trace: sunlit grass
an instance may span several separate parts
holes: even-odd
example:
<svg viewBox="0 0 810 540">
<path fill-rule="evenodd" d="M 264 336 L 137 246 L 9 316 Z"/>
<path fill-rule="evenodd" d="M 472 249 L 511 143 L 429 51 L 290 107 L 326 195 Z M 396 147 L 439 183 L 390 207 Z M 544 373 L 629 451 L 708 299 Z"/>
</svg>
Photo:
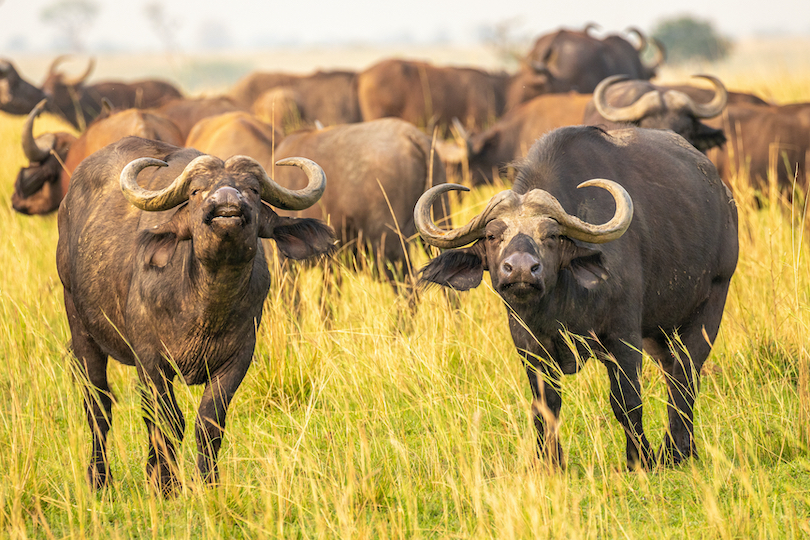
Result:
<svg viewBox="0 0 810 540">
<path fill-rule="evenodd" d="M 27 217 L 13 213 L 9 203 L 15 172 L 24 162 L 19 146 L 21 119 L 4 116 L 0 119 L 0 222 L 0 360 L 0 531 L 8 538 L 229 538 L 240 537 L 447 538 L 800 538 L 810 536 L 810 466 L 807 386 L 810 262 L 800 209 L 789 209 L 774 195 L 760 209 L 741 178 L 736 186 L 740 215 L 740 257 L 720 334 L 705 370 L 696 410 L 696 439 L 701 459 L 672 470 L 631 473 L 624 472 L 624 436 L 609 409 L 605 368 L 592 361 L 578 375 L 564 378 L 561 432 L 568 468 L 549 474 L 535 462 L 528 384 L 508 333 L 504 308 L 487 283 L 454 299 L 438 288 L 423 291 L 417 310 L 368 270 L 353 271 L 338 263 L 302 269 L 277 269 L 260 330 L 254 363 L 235 398 L 220 459 L 222 482 L 216 489 L 201 488 L 195 476 L 193 433 L 188 428 L 181 456 L 182 491 L 169 501 L 152 495 L 144 474 L 146 441 L 134 371 L 111 362 L 110 377 L 116 397 L 110 448 L 113 486 L 99 494 L 90 493 L 85 476 L 90 438 L 66 348 L 69 337 L 54 259 L 57 234 L 55 216 Z M 664 383 L 657 366 L 647 361 L 642 376 L 647 430 L 654 445 L 660 443 L 666 417 Z M 500 187 L 487 187 L 452 201 L 458 223 L 471 218 Z M 187 422 L 192 421 L 202 388 L 176 387 Z M 59 123 L 46 117 L 41 129 L 55 129 Z M 414 248 L 417 267 L 428 258 Z"/>
</svg>

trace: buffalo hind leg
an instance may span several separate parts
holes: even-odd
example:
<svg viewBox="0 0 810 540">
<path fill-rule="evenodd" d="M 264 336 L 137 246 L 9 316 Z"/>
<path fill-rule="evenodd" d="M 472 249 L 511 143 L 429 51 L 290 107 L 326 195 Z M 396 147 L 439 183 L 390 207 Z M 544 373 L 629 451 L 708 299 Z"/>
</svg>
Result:
<svg viewBox="0 0 810 540">
<path fill-rule="evenodd" d="M 173 385 L 173 376 L 161 372 L 148 374 L 139 369 L 142 386 L 142 403 L 145 423 L 148 431 L 149 441 L 146 469 L 147 477 L 154 488 L 165 496 L 172 494 L 178 486 L 176 475 L 177 462 L 176 455 L 176 448 L 182 441 L 185 428 L 185 422 L 176 400 Z"/>
<path fill-rule="evenodd" d="M 700 385 L 700 375 L 702 367 L 711 351 L 712 345 L 717 335 L 724 308 L 728 287 L 728 282 L 714 284 L 709 297 L 693 314 L 688 325 L 681 327 L 676 333 L 661 337 L 657 342 L 657 352 L 649 351 L 660 363 L 665 374 L 668 392 L 668 419 L 669 425 L 660 451 L 659 460 L 664 465 L 676 465 L 690 457 L 697 457 L 694 439 L 694 405 Z"/>
<path fill-rule="evenodd" d="M 640 347 L 636 348 L 622 340 L 616 340 L 611 342 L 607 341 L 603 343 L 608 353 L 603 353 L 602 359 L 607 369 L 610 386 L 610 404 L 616 418 L 624 429 L 626 437 L 626 454 L 627 466 L 629 470 L 634 470 L 639 467 L 648 468 L 654 463 L 653 454 L 643 428 L 643 411 L 640 390 L 640 382 L 639 378 L 642 356 Z"/>
<path fill-rule="evenodd" d="M 87 470 L 89 484 L 94 489 L 100 489 L 106 486 L 111 478 L 107 453 L 107 437 L 111 427 L 112 397 L 108 382 L 107 373 L 108 358 L 89 335 L 77 314 L 70 293 L 66 291 L 64 299 L 72 338 L 72 350 L 75 357 L 78 374 L 82 384 L 84 406 L 87 420 L 92 436 L 92 450 L 90 463 Z"/>
<path fill-rule="evenodd" d="M 232 398 L 242 381 L 250 364 L 250 356 L 237 360 L 230 364 L 229 369 L 214 375 L 206 385 L 200 404 L 195 424 L 195 435 L 197 447 L 197 467 L 203 481 L 212 484 L 218 482 L 217 458 L 221 445 L 225 427 L 227 410 Z M 252 355 L 253 347 L 250 347 L 249 355 Z"/>
</svg>

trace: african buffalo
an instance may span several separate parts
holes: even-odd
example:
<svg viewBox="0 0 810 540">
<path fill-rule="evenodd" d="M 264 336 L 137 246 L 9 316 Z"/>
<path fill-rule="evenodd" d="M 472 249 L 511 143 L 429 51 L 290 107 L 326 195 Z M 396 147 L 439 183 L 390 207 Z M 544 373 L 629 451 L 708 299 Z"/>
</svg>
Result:
<svg viewBox="0 0 810 540">
<path fill-rule="evenodd" d="M 782 107 L 745 104 L 728 105 L 724 115 L 709 122 L 712 126 L 723 129 L 728 135 L 729 143 L 709 154 L 727 185 L 732 185 L 734 178 L 741 174 L 747 176 L 754 188 L 762 190 L 769 184 L 769 171 L 773 170 L 777 173 L 775 178 L 778 188 L 792 196 L 794 177 L 802 189 L 807 190 L 806 167 L 806 155 L 810 147 L 810 128 L 802 120 L 800 107 L 786 106 Z"/>
<path fill-rule="evenodd" d="M 599 83 L 593 95 L 592 104 L 587 105 L 582 122 L 587 125 L 596 125 L 610 129 L 633 125 L 638 127 L 658 129 L 670 129 L 682 136 L 698 149 L 705 153 L 708 149 L 722 145 L 727 140 L 722 130 L 711 127 L 700 121 L 721 115 L 728 101 L 727 91 L 720 80 L 710 75 L 696 76 L 710 81 L 716 89 L 711 100 L 706 103 L 697 103 L 686 94 L 678 91 L 656 86 L 647 81 L 629 80 L 624 75 L 616 75 L 607 78 Z"/>
<path fill-rule="evenodd" d="M 156 107 L 171 99 L 181 98 L 182 94 L 172 85 L 166 82 L 157 80 L 146 80 L 127 83 L 116 81 L 105 81 L 86 86 L 85 82 L 94 68 L 95 62 L 91 59 L 83 75 L 71 79 L 56 69 L 68 56 L 59 56 L 51 65 L 42 89 L 48 100 L 48 110 L 62 117 L 78 129 L 82 130 L 99 115 L 102 109 L 102 100 L 106 98 L 114 107 L 119 109 Z"/>
<path fill-rule="evenodd" d="M 345 246 L 353 252 L 363 251 L 367 244 L 372 255 L 380 255 L 379 263 L 390 280 L 395 276 L 385 263 L 402 266 L 408 275 L 409 259 L 405 250 L 409 239 L 416 233 L 413 223 L 413 208 L 420 195 L 430 186 L 445 181 L 445 174 L 441 159 L 431 151 L 431 139 L 411 124 L 399 119 L 387 119 L 328 127 L 320 130 L 303 130 L 282 138 L 277 136 L 274 150 L 272 131 L 269 126 L 248 115 L 235 113 L 209 119 L 197 125 L 188 140 L 187 145 L 222 158 L 237 154 L 249 155 L 269 168 L 275 159 L 299 155 L 314 160 L 322 166 L 330 182 L 330 188 L 318 204 L 297 215 L 328 220 Z M 277 170 L 274 175 L 277 182 L 288 187 L 300 187 L 306 179 L 297 170 Z M 439 204 L 435 210 L 438 220 L 444 216 L 444 209 Z"/>
<path fill-rule="evenodd" d="M 630 28 L 629 32 L 637 34 L 642 44 L 637 48 L 621 36 L 611 35 L 601 40 L 590 35 L 586 31 L 576 31 L 563 29 L 538 37 L 524 61 L 537 76 L 542 76 L 542 93 L 552 93 L 574 91 L 582 93 L 590 93 L 594 91 L 599 82 L 610 76 L 623 74 L 634 79 L 649 79 L 653 77 L 657 68 L 663 60 L 663 48 L 655 41 L 657 52 L 654 64 L 649 66 L 642 63 L 639 54 L 647 44 L 647 40 L 641 30 Z"/>
<path fill-rule="evenodd" d="M 356 73 L 351 71 L 318 71 L 309 75 L 297 75 L 281 73 L 252 73 L 238 82 L 228 94 L 240 106 L 246 110 L 252 110 L 257 101 L 266 91 L 278 88 L 285 88 L 295 94 L 295 100 L 300 113 L 300 119 L 304 124 L 313 125 L 317 121 L 324 125 L 332 125 L 358 122 L 362 120 L 358 104 L 356 82 Z M 263 116 L 263 111 L 253 111 Z"/>
<path fill-rule="evenodd" d="M 225 113 L 244 110 L 232 98 L 225 96 L 216 96 L 214 97 L 188 98 L 173 99 L 152 110 L 156 113 L 171 120 L 179 129 L 184 140 L 188 137 L 194 125 L 203 119 Z"/>
<path fill-rule="evenodd" d="M 464 145 L 465 150 L 445 159 L 448 143 L 442 143 L 439 147 L 442 152 L 443 161 L 459 162 L 466 158 L 473 187 L 485 183 L 492 183 L 502 169 L 514 161 L 524 157 L 539 137 L 559 127 L 581 124 L 586 106 L 591 100 L 591 94 L 565 93 L 540 95 L 514 108 L 485 130 L 471 135 L 461 125 L 456 125 L 457 132 Z"/>
<path fill-rule="evenodd" d="M 217 455 L 223 438 L 227 408 L 250 365 L 270 278 L 260 238 L 272 238 L 286 255 L 297 260 L 327 251 L 333 243 L 333 231 L 317 220 L 279 217 L 270 205 L 287 210 L 302 210 L 317 202 L 327 183 L 322 170 L 310 160 L 295 158 L 279 164 L 300 166 L 311 179 L 304 190 L 290 191 L 273 182 L 259 163 L 243 155 L 224 161 L 191 149 L 182 149 L 161 142 L 129 137 L 90 156 L 76 170 L 58 216 L 57 270 L 64 288 L 64 299 L 78 371 L 84 384 L 85 408 L 92 437 L 92 453 L 87 477 L 94 489 L 107 485 L 111 476 L 107 452 L 107 437 L 111 424 L 112 396 L 107 377 L 108 357 L 136 368 L 141 385 L 144 418 L 149 434 L 147 477 L 164 494 L 175 488 L 176 447 L 183 439 L 185 423 L 174 394 L 173 381 L 178 374 L 187 385 L 205 384 L 195 424 L 198 470 L 203 481 L 217 481 Z"/>
<path fill-rule="evenodd" d="M 534 77 L 530 72 L 520 71 L 512 75 L 501 73 L 492 73 L 473 68 L 461 67 L 437 67 L 425 62 L 396 59 L 386 59 L 368 68 L 357 75 L 357 94 L 363 121 L 389 117 L 398 117 L 429 130 L 435 125 L 448 128 L 453 118 L 457 118 L 469 129 L 482 128 L 492 122 L 506 111 L 542 92 L 535 91 Z"/>
<path fill-rule="evenodd" d="M 9 61 L 4 59 L 0 59 L 0 110 L 11 114 L 20 115 L 27 115 L 41 100 L 46 98 L 45 93 L 39 88 L 29 83 L 20 76 L 13 64 Z"/>
<path fill-rule="evenodd" d="M 643 348 L 662 365 L 667 383 L 669 424 L 659 459 L 674 464 L 696 453 L 693 435 L 693 407 L 699 385 L 700 373 L 719 328 L 729 284 L 738 258 L 736 203 L 709 160 L 684 139 L 670 131 L 630 128 L 608 132 L 589 125 L 557 129 L 539 140 L 519 167 L 513 188 L 495 195 L 481 213 L 460 229 L 441 230 L 431 220 L 427 209 L 435 197 L 450 190 L 467 189 L 453 184 L 434 187 L 422 196 L 415 211 L 416 226 L 425 241 L 441 248 L 471 247 L 447 250 L 422 269 L 421 280 L 463 290 L 479 286 L 485 269 L 489 271 L 493 287 L 505 302 L 513 341 L 525 365 L 534 398 L 533 412 L 540 452 L 556 465 L 562 463 L 562 451 L 555 425 L 561 408 L 560 374 L 574 374 L 592 354 L 603 362 L 609 375 L 611 408 L 626 434 L 626 461 L 629 467 L 652 465 L 654 457 L 643 428 L 639 378 Z"/>
<path fill-rule="evenodd" d="M 130 109 L 99 116 L 78 139 L 71 134 L 62 132 L 46 134 L 33 138 L 33 123 L 45 107 L 44 99 L 30 113 L 24 125 L 22 137 L 23 150 L 30 163 L 18 172 L 11 206 L 17 211 L 26 214 L 46 214 L 56 210 L 67 191 L 72 173 L 81 161 L 94 152 L 129 135 L 133 135 L 181 146 L 185 141 L 176 126 L 166 118 L 142 110 Z"/>
</svg>

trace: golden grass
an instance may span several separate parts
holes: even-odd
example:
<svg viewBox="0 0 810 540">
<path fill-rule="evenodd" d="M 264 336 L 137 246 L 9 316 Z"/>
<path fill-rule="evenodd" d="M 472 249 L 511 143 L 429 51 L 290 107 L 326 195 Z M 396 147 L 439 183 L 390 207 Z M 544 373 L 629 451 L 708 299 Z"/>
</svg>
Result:
<svg viewBox="0 0 810 540">
<path fill-rule="evenodd" d="M 506 328 L 505 310 L 487 283 L 454 299 L 437 289 L 426 290 L 416 311 L 368 271 L 353 271 L 341 266 L 278 270 L 266 305 L 253 366 L 234 399 L 220 461 L 222 483 L 215 489 L 201 488 L 195 479 L 193 438 L 189 429 L 181 454 L 181 493 L 165 501 L 147 488 L 144 470 L 146 440 L 133 370 L 111 362 L 110 379 L 116 396 L 110 449 L 114 480 L 111 488 L 93 495 L 85 482 L 90 439 L 66 349 L 68 333 L 54 261 L 57 234 L 55 216 L 29 217 L 14 214 L 9 202 L 14 177 L 23 160 L 19 147 L 20 119 L 4 116 L 0 117 L 0 175 L 4 187 L 0 192 L 0 397 L 0 536 L 11 538 L 186 538 L 281 537 L 402 538 L 806 538 L 810 533 L 810 473 L 807 366 L 810 281 L 808 243 L 800 224 L 802 209 L 787 210 L 776 195 L 758 209 L 740 179 L 740 261 L 715 349 L 706 367 L 696 411 L 696 438 L 701 459 L 677 468 L 631 473 L 623 471 L 624 437 L 608 406 L 606 373 L 597 362 L 589 362 L 578 376 L 564 378 L 561 435 L 566 452 L 567 470 L 551 474 L 535 463 L 528 384 Z M 647 361 L 643 374 L 645 421 L 653 444 L 661 440 L 666 417 L 664 383 L 656 365 Z M 458 222 L 471 217 L 499 187 L 487 187 L 453 202 Z M 176 387 L 187 422 L 192 420 L 201 389 Z M 418 250 L 411 251 L 419 266 L 428 259 Z M 50 129 L 58 123 L 48 118 L 37 128 Z"/>
</svg>

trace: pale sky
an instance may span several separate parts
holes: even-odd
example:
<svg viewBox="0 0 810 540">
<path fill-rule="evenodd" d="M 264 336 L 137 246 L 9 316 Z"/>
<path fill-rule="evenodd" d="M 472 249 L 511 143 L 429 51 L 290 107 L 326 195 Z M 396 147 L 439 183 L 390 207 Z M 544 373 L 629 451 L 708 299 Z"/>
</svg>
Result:
<svg viewBox="0 0 810 540">
<path fill-rule="evenodd" d="M 515 33 L 533 36 L 563 26 L 578 28 L 591 21 L 600 24 L 605 31 L 617 32 L 633 24 L 648 32 L 662 19 L 687 14 L 710 21 L 720 33 L 735 38 L 764 34 L 777 36 L 810 35 L 810 0 L 678 0 L 674 3 L 655 0 L 409 0 L 395 2 L 375 0 L 294 0 L 272 1 L 226 0 L 222 1 L 164 0 L 92 0 L 100 7 L 98 15 L 83 37 L 88 50 L 161 51 L 164 45 L 145 14 L 147 4 L 159 4 L 165 14 L 166 27 L 180 51 L 195 52 L 205 45 L 225 44 L 237 49 L 255 49 L 283 45 L 364 44 L 409 42 L 425 44 L 438 41 L 465 44 L 478 42 L 481 29 L 508 20 L 516 21 Z M 58 50 L 59 27 L 41 22 L 43 8 L 63 0 L 0 0 L 0 56 L 10 56 L 25 49 L 41 52 Z"/>
</svg>

